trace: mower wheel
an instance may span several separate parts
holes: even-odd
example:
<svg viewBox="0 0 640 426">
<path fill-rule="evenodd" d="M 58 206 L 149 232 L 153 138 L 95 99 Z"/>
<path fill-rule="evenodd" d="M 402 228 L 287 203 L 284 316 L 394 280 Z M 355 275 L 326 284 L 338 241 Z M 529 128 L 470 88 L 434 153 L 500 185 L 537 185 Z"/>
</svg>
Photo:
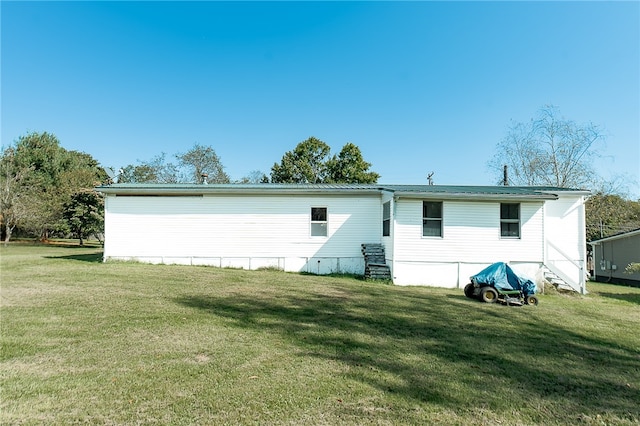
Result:
<svg viewBox="0 0 640 426">
<path fill-rule="evenodd" d="M 527 304 L 532 305 L 538 305 L 539 302 L 537 297 L 532 295 L 528 296 L 527 296 L 525 300 Z"/>
<path fill-rule="evenodd" d="M 498 293 L 494 288 L 490 287 L 486 286 L 488 287 L 483 287 L 480 293 L 480 300 L 487 303 L 495 303 L 498 299 Z"/>
<path fill-rule="evenodd" d="M 470 298 L 474 298 L 474 287 L 472 283 L 468 283 L 464 288 L 464 293 L 466 297 Z"/>
</svg>

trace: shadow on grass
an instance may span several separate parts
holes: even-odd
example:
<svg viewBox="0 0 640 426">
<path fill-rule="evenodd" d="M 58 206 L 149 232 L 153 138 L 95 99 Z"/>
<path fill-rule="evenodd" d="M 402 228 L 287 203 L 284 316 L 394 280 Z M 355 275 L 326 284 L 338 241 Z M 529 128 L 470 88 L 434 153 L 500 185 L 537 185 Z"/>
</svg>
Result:
<svg viewBox="0 0 640 426">
<path fill-rule="evenodd" d="M 601 297 L 619 300 L 634 304 L 640 305 L 640 292 L 638 292 L 638 286 L 630 285 L 629 285 L 598 283 L 592 291 L 595 294 Z"/>
<path fill-rule="evenodd" d="M 606 293 L 598 293 L 599 296 L 624 301 L 629 303 L 636 304 L 640 305 L 640 294 L 626 293 Z"/>
<path fill-rule="evenodd" d="M 576 416 L 606 413 L 637 422 L 637 403 L 640 399 L 640 359 L 637 352 L 616 342 L 582 335 L 535 315 L 534 307 L 510 307 L 477 303 L 464 297 L 445 297 L 441 294 L 425 292 L 419 295 L 387 288 L 364 287 L 362 291 L 335 289 L 331 293 L 287 288 L 265 297 L 252 295 L 216 296 L 205 295 L 177 298 L 175 302 L 226 319 L 232 326 L 282 335 L 299 347 L 306 356 L 341 362 L 350 367 L 347 374 L 353 379 L 369 384 L 385 392 L 455 410 L 518 410 L 531 401 L 528 408 L 529 421 L 546 422 L 563 412 L 574 416 L 570 423 L 579 421 Z M 539 413 L 540 400 L 546 409 Z"/>
<path fill-rule="evenodd" d="M 100 252 L 80 254 L 74 254 L 59 256 L 45 256 L 45 258 L 52 259 L 62 259 L 73 260 L 92 263 L 102 263 L 103 259 L 103 254 L 100 250 Z M 76 246 L 72 248 L 77 248 Z"/>
<path fill-rule="evenodd" d="M 32 239 L 19 238 L 10 240 L 9 245 L 22 246 L 48 247 L 71 248 L 87 249 L 96 248 L 101 248 L 104 246 L 101 242 L 93 240 L 85 240 L 84 245 L 80 245 L 78 240 L 67 240 L 69 239 L 61 240 L 55 239 L 42 241 L 38 239 Z"/>
</svg>

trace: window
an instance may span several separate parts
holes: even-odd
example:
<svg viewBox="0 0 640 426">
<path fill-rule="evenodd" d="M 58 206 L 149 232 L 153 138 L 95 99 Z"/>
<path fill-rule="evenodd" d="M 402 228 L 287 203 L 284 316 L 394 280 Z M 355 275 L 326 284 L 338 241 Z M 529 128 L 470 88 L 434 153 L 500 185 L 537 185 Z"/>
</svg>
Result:
<svg viewBox="0 0 640 426">
<path fill-rule="evenodd" d="M 327 237 L 327 207 L 311 207 L 311 236 Z"/>
<path fill-rule="evenodd" d="M 508 238 L 520 238 L 520 203 L 501 203 L 500 208 L 500 217 L 501 237 Z"/>
<path fill-rule="evenodd" d="M 423 237 L 442 237 L 443 233 L 442 232 L 442 202 L 431 202 L 423 201 Z"/>
<path fill-rule="evenodd" d="M 383 220 L 382 224 L 383 230 L 383 236 L 390 236 L 390 228 L 391 218 L 390 205 L 390 201 L 383 203 L 383 212 L 382 216 Z"/>
</svg>

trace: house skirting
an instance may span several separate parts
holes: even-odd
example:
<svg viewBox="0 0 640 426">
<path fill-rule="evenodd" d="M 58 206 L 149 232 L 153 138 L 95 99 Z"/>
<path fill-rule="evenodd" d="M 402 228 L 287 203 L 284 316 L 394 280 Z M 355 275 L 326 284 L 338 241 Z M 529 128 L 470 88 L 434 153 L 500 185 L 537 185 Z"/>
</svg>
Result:
<svg viewBox="0 0 640 426">
<path fill-rule="evenodd" d="M 423 285 L 450 288 L 463 288 L 466 284 L 470 282 L 469 278 L 488 266 L 494 262 L 426 262 L 404 261 L 395 261 L 393 264 L 392 275 L 394 284 L 401 285 Z M 518 276 L 534 281 L 539 286 L 542 282 L 543 277 L 541 273 L 542 262 L 527 261 L 523 262 L 513 262 L 508 262 L 511 267 Z"/>
<path fill-rule="evenodd" d="M 314 257 L 310 258 L 302 257 L 219 257 L 139 256 L 114 256 L 105 258 L 105 262 L 112 261 L 131 261 L 154 264 L 205 266 L 248 270 L 275 269 L 290 272 L 301 272 L 322 275 L 338 273 L 364 275 L 364 257 Z M 392 274 L 394 284 L 401 285 L 417 285 L 450 288 L 463 288 L 469 281 L 469 277 L 479 272 L 491 263 L 449 262 L 387 262 L 393 266 Z M 508 262 L 518 276 L 532 280 L 539 286 L 543 278 L 541 272 L 542 262 Z"/>
<path fill-rule="evenodd" d="M 605 283 L 619 284 L 631 286 L 640 288 L 640 280 L 631 279 L 612 276 L 604 275 L 598 275 L 596 274 L 593 281 Z"/>
<path fill-rule="evenodd" d="M 103 261 L 132 261 L 153 264 L 182 265 L 207 266 L 248 270 L 269 269 L 275 269 L 290 272 L 300 272 L 311 273 L 320 275 L 336 273 L 357 274 L 361 276 L 364 272 L 364 260 L 362 256 L 356 257 L 235 257 L 158 256 L 107 256 Z"/>
</svg>

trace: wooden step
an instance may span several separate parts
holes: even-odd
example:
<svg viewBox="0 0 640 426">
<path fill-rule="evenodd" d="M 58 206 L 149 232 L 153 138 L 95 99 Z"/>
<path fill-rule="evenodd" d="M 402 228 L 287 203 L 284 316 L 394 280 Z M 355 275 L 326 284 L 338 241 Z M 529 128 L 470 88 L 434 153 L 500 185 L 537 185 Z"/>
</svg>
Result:
<svg viewBox="0 0 640 426">
<path fill-rule="evenodd" d="M 391 280 L 390 268 L 386 263 L 386 257 L 384 247 L 382 244 L 376 243 L 366 243 L 361 245 L 363 254 L 365 261 L 365 271 L 364 275 L 366 279 L 374 279 Z"/>
</svg>

